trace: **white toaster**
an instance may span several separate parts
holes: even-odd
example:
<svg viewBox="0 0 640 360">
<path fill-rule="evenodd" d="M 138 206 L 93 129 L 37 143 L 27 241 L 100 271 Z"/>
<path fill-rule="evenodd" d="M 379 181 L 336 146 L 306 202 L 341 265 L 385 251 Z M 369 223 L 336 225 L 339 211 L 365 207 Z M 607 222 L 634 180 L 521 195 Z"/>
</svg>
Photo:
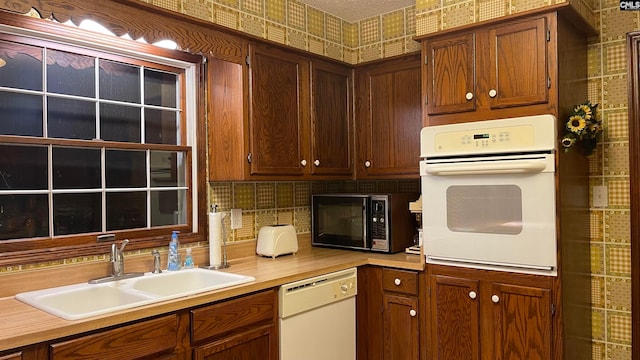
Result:
<svg viewBox="0 0 640 360">
<path fill-rule="evenodd" d="M 291 225 L 275 225 L 271 226 L 263 226 L 259 231 L 256 248 L 256 252 L 258 255 L 275 258 L 280 255 L 289 254 L 295 254 L 298 250 L 298 243 L 295 228 Z"/>
</svg>

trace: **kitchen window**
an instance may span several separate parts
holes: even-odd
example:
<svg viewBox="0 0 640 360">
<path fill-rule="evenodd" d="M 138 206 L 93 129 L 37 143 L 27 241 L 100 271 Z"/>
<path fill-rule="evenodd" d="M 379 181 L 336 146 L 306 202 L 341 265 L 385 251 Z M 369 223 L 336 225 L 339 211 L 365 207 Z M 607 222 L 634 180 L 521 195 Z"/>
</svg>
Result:
<svg viewBox="0 0 640 360">
<path fill-rule="evenodd" d="M 178 230 L 197 233 L 197 205 L 196 122 L 196 95 L 198 62 L 200 57 L 175 51 L 162 50 L 158 53 L 177 54 L 176 58 L 152 55 L 129 50 L 135 48 L 129 44 L 122 51 L 118 43 L 134 41 L 114 38 L 113 45 L 99 43 L 94 47 L 80 36 L 74 40 L 45 33 L 46 40 L 27 30 L 0 27 L 0 155 L 0 243 L 17 240 L 61 240 L 46 245 L 76 245 L 94 243 L 99 234 L 116 233 L 118 238 L 152 236 Z"/>
</svg>

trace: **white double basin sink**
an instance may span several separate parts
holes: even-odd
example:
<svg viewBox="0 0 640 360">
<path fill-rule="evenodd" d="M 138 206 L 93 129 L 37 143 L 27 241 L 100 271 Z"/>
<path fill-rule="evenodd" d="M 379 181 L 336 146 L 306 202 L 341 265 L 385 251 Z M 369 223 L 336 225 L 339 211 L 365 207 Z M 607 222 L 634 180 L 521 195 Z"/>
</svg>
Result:
<svg viewBox="0 0 640 360">
<path fill-rule="evenodd" d="M 170 271 L 165 271 L 159 274 L 145 273 L 144 276 L 96 284 L 83 283 L 15 294 L 15 298 L 34 307 L 67 320 L 76 320 L 171 299 L 178 298 L 255 281 L 254 277 L 237 274 L 199 268 Z"/>
</svg>

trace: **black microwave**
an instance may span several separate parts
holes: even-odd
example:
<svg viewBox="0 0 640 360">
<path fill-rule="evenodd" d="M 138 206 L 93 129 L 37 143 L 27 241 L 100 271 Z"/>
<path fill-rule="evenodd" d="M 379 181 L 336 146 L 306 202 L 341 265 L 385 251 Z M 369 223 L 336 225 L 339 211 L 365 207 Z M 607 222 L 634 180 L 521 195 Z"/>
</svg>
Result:
<svg viewBox="0 0 640 360">
<path fill-rule="evenodd" d="M 312 246 L 318 246 L 388 253 L 394 253 L 403 251 L 408 247 L 412 246 L 417 224 L 409 210 L 409 202 L 414 201 L 418 198 L 418 193 L 387 193 L 383 194 L 312 194 Z"/>
</svg>

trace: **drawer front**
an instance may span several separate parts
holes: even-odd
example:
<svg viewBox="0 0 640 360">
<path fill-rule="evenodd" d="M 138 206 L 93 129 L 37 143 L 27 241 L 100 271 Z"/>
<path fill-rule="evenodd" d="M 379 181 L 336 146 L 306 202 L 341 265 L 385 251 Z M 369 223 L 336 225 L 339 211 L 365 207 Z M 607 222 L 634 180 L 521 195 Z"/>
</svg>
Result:
<svg viewBox="0 0 640 360">
<path fill-rule="evenodd" d="M 417 272 L 406 270 L 384 268 L 382 272 L 382 284 L 383 290 L 408 294 L 417 295 L 418 289 L 418 276 Z"/>
<path fill-rule="evenodd" d="M 177 344 L 177 315 L 171 315 L 141 322 L 63 342 L 50 345 L 51 359 L 78 359 L 125 360 L 139 358 L 174 350 Z"/>
<path fill-rule="evenodd" d="M 201 341 L 237 329 L 253 324 L 265 321 L 275 322 L 277 319 L 277 294 L 275 290 L 266 291 L 218 303 L 191 311 L 191 324 L 192 338 L 194 342 Z"/>
</svg>

